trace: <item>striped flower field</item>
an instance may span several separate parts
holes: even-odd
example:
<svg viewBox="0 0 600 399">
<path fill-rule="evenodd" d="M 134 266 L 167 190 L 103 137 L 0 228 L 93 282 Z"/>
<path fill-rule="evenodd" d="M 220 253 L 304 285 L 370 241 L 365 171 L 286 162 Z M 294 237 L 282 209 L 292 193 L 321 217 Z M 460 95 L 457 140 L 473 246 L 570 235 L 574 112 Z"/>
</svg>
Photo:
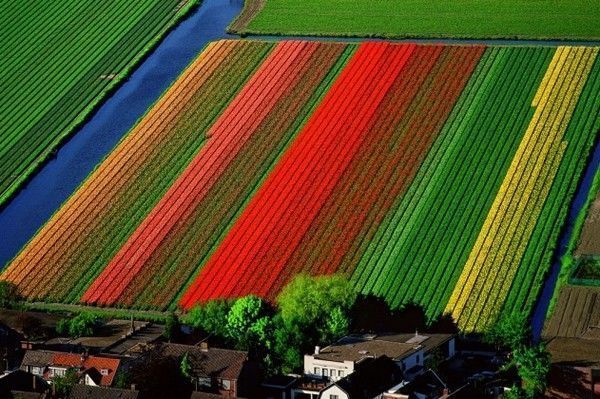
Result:
<svg viewBox="0 0 600 399">
<path fill-rule="evenodd" d="M 394 308 L 409 302 L 422 303 L 430 317 L 449 312 L 465 331 L 482 330 L 504 312 L 519 310 L 530 311 L 538 295 L 570 200 L 600 127 L 600 63 L 597 49 L 581 47 L 502 47 L 395 44 L 383 42 L 357 44 L 293 41 L 276 43 L 240 40 L 212 42 L 81 186 L 5 269 L 0 278 L 13 282 L 26 299 L 148 309 L 189 309 L 199 302 L 256 294 L 271 300 L 295 274 L 346 274 L 358 291 L 384 297 Z"/>
</svg>

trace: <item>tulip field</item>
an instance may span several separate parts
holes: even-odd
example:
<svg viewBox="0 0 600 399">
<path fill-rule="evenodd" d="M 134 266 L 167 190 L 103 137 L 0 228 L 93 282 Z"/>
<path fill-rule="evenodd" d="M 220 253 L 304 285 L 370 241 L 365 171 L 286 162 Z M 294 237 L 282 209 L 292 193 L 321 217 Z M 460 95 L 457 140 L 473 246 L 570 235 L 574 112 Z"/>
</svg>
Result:
<svg viewBox="0 0 600 399">
<path fill-rule="evenodd" d="M 318 275 L 344 273 L 358 291 L 383 297 L 394 308 L 410 302 L 422 304 L 430 317 L 449 312 L 464 331 L 481 331 L 506 311 L 531 311 L 540 292 L 571 198 L 600 129 L 600 63 L 597 47 L 515 47 L 396 44 L 385 42 L 345 43 L 341 42 L 222 40 L 209 45 L 36 235 L 4 269 L 0 278 L 12 282 L 27 300 L 142 309 L 189 309 L 199 302 L 255 294 L 273 301 L 283 286 L 299 273 Z"/>
<path fill-rule="evenodd" d="M 0 207 L 5 204 L 42 162 L 52 157 L 56 149 L 93 111 L 98 104 L 121 82 L 128 76 L 132 69 L 171 28 L 197 4 L 198 0 L 142 0 L 134 2 L 122 0 L 79 0 L 75 2 L 61 1 L 52 2 L 37 0 L 25 1 L 5 0 L 0 7 L 0 38 L 2 58 L 0 66 L 0 118 L 2 125 L 0 132 Z"/>
</svg>

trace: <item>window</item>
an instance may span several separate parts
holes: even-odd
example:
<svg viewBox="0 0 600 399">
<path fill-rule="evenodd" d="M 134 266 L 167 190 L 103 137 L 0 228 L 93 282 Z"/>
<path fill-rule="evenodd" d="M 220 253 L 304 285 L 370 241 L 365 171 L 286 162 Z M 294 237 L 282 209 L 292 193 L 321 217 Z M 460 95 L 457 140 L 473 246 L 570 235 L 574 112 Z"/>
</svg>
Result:
<svg viewBox="0 0 600 399">
<path fill-rule="evenodd" d="M 328 396 L 330 397 L 328 398 L 333 399 L 339 399 L 338 395 L 334 395 L 332 394 Z"/>
<path fill-rule="evenodd" d="M 344 375 L 344 371 L 342 370 L 338 370 L 338 375 L 339 377 L 343 377 Z"/>
<path fill-rule="evenodd" d="M 65 376 L 66 372 L 66 370 L 61 368 L 50 368 L 50 373 L 49 371 L 50 376 L 54 377 L 61 376 L 59 377 Z"/>
<path fill-rule="evenodd" d="M 200 377 L 199 379 L 198 377 L 198 382 L 199 386 L 210 387 L 212 386 L 211 380 L 210 378 L 206 378 Z"/>
<path fill-rule="evenodd" d="M 104 369 L 104 368 L 100 370 L 101 375 L 106 376 L 108 376 L 109 372 L 109 370 L 108 369 Z"/>
<path fill-rule="evenodd" d="M 221 388 L 225 390 L 230 390 L 231 388 L 231 381 L 229 380 L 221 380 Z"/>
<path fill-rule="evenodd" d="M 319 375 L 321 374 L 321 368 L 319 367 L 314 367 L 314 374 Z"/>
<path fill-rule="evenodd" d="M 417 355 L 416 358 L 416 363 L 419 364 L 420 362 L 420 355 Z"/>
<path fill-rule="evenodd" d="M 321 375 L 325 376 L 328 376 L 328 369 L 324 368 L 323 369 L 323 374 Z"/>
<path fill-rule="evenodd" d="M 32 367 L 31 369 L 31 373 L 35 375 L 43 375 L 43 368 L 39 367 Z"/>
</svg>

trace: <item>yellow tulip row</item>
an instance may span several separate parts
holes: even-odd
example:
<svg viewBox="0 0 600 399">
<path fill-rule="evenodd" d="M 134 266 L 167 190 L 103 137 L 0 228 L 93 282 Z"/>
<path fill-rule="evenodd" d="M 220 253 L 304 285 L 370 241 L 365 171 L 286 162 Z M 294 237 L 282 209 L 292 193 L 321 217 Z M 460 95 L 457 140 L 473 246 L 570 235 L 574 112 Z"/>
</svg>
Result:
<svg viewBox="0 0 600 399">
<path fill-rule="evenodd" d="M 584 85 L 597 55 L 597 49 L 578 47 L 559 47 L 555 54 L 533 100 L 532 104 L 536 109 L 508 170 L 447 305 L 445 311 L 450 312 L 464 330 L 481 329 L 494 318 L 502 306 L 528 243 L 561 161 L 567 145 L 562 140 Z"/>
</svg>

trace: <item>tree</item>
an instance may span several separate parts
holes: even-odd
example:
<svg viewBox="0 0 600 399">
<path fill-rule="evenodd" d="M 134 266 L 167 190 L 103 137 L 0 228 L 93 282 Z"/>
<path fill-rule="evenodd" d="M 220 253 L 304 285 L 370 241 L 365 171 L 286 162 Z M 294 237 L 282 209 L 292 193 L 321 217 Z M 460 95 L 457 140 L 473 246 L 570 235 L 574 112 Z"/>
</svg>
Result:
<svg viewBox="0 0 600 399">
<path fill-rule="evenodd" d="M 199 328 L 208 333 L 223 339 L 227 335 L 226 331 L 227 317 L 232 304 L 224 300 L 212 300 L 203 305 L 198 305 L 189 311 L 186 318 L 186 323 L 195 328 Z"/>
<path fill-rule="evenodd" d="M 500 347 L 504 347 L 513 351 L 523 346 L 528 344 L 531 338 L 531 330 L 528 321 L 527 315 L 524 313 L 512 313 L 504 316 L 497 322 L 485 333 L 484 338 L 486 342 L 494 344 Z"/>
<path fill-rule="evenodd" d="M 55 329 L 56 327 L 56 331 L 59 335 L 64 336 L 69 335 L 69 333 L 70 319 L 60 319 L 57 323 Z"/>
<path fill-rule="evenodd" d="M 71 368 L 67 370 L 64 376 L 58 376 L 53 378 L 53 383 L 57 397 L 62 398 L 67 398 L 73 386 L 79 382 L 79 376 L 76 369 Z"/>
<path fill-rule="evenodd" d="M 337 307 L 332 310 L 331 314 L 327 317 L 326 321 L 326 325 L 324 330 L 324 334 L 327 341 L 335 341 L 345 336 L 349 333 L 349 328 L 350 322 L 347 314 L 341 309 L 341 308 Z"/>
<path fill-rule="evenodd" d="M 165 329 L 163 335 L 170 341 L 177 338 L 179 334 L 180 330 L 180 323 L 178 317 L 172 311 L 167 317 L 165 325 Z"/>
<path fill-rule="evenodd" d="M 235 301 L 227 316 L 226 331 L 227 335 L 235 344 L 238 349 L 247 350 L 252 342 L 252 334 L 256 335 L 258 327 L 254 327 L 258 321 L 268 315 L 268 308 L 261 298 L 254 296 L 246 296 Z"/>
<path fill-rule="evenodd" d="M 533 397 L 544 393 L 546 388 L 548 374 L 550 370 L 550 356 L 543 343 L 532 347 L 522 347 L 513 352 L 513 362 L 517 368 L 517 372 L 522 381 L 522 387 L 526 394 Z"/>
<path fill-rule="evenodd" d="M 192 390 L 192 384 L 190 380 L 182 374 L 181 363 L 177 358 L 164 356 L 159 353 L 152 351 L 147 353 L 143 360 L 135 364 L 129 371 L 130 382 L 136 385 L 141 392 L 140 396 L 150 399 L 177 398 L 184 397 L 189 398 Z"/>
<path fill-rule="evenodd" d="M 62 319 L 57 323 L 56 328 L 57 333 L 61 335 L 68 335 L 75 338 L 86 336 L 93 336 L 101 323 L 101 318 L 96 314 L 87 312 L 83 312 L 73 318 L 69 319 Z"/>
<path fill-rule="evenodd" d="M 16 321 L 18 326 L 25 336 L 31 339 L 35 339 L 44 338 L 48 335 L 46 330 L 43 325 L 40 319 L 29 314 L 24 312 L 18 314 Z"/>
<path fill-rule="evenodd" d="M 427 358 L 424 365 L 425 367 L 434 371 L 434 372 L 438 372 L 439 370 L 440 365 L 445 361 L 445 357 L 440 348 L 438 347 L 433 350 Z"/>
<path fill-rule="evenodd" d="M 190 379 L 192 378 L 192 367 L 190 362 L 188 353 L 185 353 L 181 361 L 180 368 L 181 371 L 184 376 Z"/>
<path fill-rule="evenodd" d="M 303 360 L 301 348 L 309 347 L 310 343 L 307 346 L 306 339 L 306 334 L 296 325 L 286 325 L 278 315 L 273 320 L 275 328 L 274 331 L 274 348 L 273 352 L 276 357 L 276 371 L 282 374 L 289 374 L 301 368 Z"/>
<path fill-rule="evenodd" d="M 12 308 L 18 299 L 17 289 L 15 285 L 8 281 L 4 280 L 0 282 L 0 308 Z"/>
<path fill-rule="evenodd" d="M 521 387 L 514 385 L 510 388 L 510 390 L 503 393 L 503 399 L 532 399 Z"/>
<path fill-rule="evenodd" d="M 283 289 L 277 299 L 282 319 L 289 329 L 295 325 L 312 336 L 307 341 L 312 343 L 319 342 L 325 342 L 332 338 L 331 328 L 343 327 L 342 316 L 346 318 L 349 326 L 349 312 L 353 305 L 357 296 L 351 285 L 344 277 L 335 275 L 329 276 L 311 277 L 307 275 L 298 275 Z M 328 322 L 334 316 L 336 320 Z"/>
</svg>

